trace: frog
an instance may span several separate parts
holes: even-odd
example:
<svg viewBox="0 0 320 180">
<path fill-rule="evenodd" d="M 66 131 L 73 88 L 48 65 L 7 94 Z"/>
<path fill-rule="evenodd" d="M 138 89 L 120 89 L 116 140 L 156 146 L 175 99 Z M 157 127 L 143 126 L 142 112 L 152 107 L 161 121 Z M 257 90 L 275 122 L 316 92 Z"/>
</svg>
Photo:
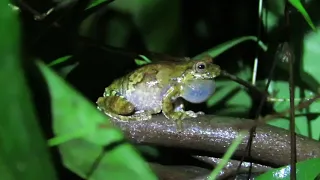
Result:
<svg viewBox="0 0 320 180">
<path fill-rule="evenodd" d="M 220 66 L 214 64 L 210 56 L 206 56 L 196 60 L 188 58 L 186 61 L 161 61 L 147 64 L 115 80 L 104 90 L 103 97 L 99 97 L 96 102 L 97 108 L 111 118 L 121 121 L 137 121 L 150 120 L 153 115 L 161 113 L 169 120 L 174 120 L 177 124 L 179 132 L 182 129 L 182 120 L 186 118 L 195 118 L 205 113 L 201 112 L 196 112 L 189 110 L 185 110 L 183 99 L 188 102 L 197 104 L 202 103 L 209 99 L 215 91 L 215 78 L 220 75 L 221 70 Z"/>
</svg>

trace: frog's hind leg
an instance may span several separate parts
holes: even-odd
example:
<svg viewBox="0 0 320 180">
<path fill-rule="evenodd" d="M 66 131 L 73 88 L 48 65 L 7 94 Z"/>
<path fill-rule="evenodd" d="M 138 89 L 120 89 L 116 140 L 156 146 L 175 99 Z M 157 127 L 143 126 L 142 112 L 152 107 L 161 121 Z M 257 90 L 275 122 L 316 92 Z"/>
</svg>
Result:
<svg viewBox="0 0 320 180">
<path fill-rule="evenodd" d="M 128 101 L 123 97 L 119 96 L 107 96 L 103 97 L 99 97 L 96 103 L 98 105 L 97 108 L 104 113 L 112 118 L 123 121 L 144 120 L 152 119 L 151 118 L 151 112 L 135 112 L 135 108 L 133 104 Z"/>
</svg>

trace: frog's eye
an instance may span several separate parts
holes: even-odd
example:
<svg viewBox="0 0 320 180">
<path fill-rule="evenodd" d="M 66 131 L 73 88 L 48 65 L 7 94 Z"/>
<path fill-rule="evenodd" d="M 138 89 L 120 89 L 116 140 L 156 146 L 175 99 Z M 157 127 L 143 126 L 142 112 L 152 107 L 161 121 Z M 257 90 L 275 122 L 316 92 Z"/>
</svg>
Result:
<svg viewBox="0 0 320 180">
<path fill-rule="evenodd" d="M 202 73 L 200 72 L 204 72 L 206 68 L 206 64 L 203 62 L 200 62 L 196 63 L 195 67 L 196 71 Z"/>
</svg>

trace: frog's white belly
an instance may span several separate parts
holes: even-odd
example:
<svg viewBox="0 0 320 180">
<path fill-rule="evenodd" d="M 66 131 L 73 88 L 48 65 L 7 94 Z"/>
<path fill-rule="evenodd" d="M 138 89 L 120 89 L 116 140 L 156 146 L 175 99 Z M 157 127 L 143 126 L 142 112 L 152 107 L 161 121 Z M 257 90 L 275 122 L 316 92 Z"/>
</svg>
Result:
<svg viewBox="0 0 320 180">
<path fill-rule="evenodd" d="M 153 86 L 136 87 L 136 89 L 134 91 L 128 92 L 125 94 L 125 98 L 135 106 L 136 110 L 136 111 L 145 110 L 150 110 L 154 111 L 156 110 L 160 111 L 162 106 L 162 101 L 165 90 L 162 89 L 155 85 Z"/>
</svg>

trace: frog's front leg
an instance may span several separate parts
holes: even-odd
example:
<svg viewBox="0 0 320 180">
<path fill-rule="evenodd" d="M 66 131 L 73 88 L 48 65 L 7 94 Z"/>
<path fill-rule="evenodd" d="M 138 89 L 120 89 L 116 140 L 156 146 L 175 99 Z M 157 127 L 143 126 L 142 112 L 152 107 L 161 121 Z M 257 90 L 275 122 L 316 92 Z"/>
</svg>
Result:
<svg viewBox="0 0 320 180">
<path fill-rule="evenodd" d="M 146 120 L 151 119 L 152 112 L 144 111 L 135 112 L 135 108 L 133 104 L 128 101 L 123 97 L 115 95 L 113 96 L 109 96 L 99 97 L 96 103 L 97 103 L 98 107 L 97 107 L 99 110 L 104 112 L 104 113 L 112 118 L 123 121 L 140 120 Z"/>
<path fill-rule="evenodd" d="M 174 100 L 174 111 L 184 111 L 184 107 L 185 109 L 182 98 L 178 98 L 178 100 L 177 98 L 175 102 Z M 200 115 L 204 115 L 205 113 L 201 111 L 197 112 L 196 112 L 189 110 L 184 112 L 187 113 L 189 117 L 191 117 L 195 118 L 199 116 Z"/>
<path fill-rule="evenodd" d="M 192 111 L 186 111 L 184 110 L 184 106 L 182 100 L 177 98 L 180 96 L 181 89 L 182 87 L 178 85 L 179 86 L 173 86 L 170 88 L 169 89 L 164 96 L 162 102 L 162 112 L 166 118 L 174 120 L 176 121 L 178 131 L 180 131 L 183 129 L 182 126 L 182 120 L 186 118 L 192 117 L 194 118 L 201 114 L 205 114 L 202 112 L 198 112 L 196 113 Z"/>
</svg>

